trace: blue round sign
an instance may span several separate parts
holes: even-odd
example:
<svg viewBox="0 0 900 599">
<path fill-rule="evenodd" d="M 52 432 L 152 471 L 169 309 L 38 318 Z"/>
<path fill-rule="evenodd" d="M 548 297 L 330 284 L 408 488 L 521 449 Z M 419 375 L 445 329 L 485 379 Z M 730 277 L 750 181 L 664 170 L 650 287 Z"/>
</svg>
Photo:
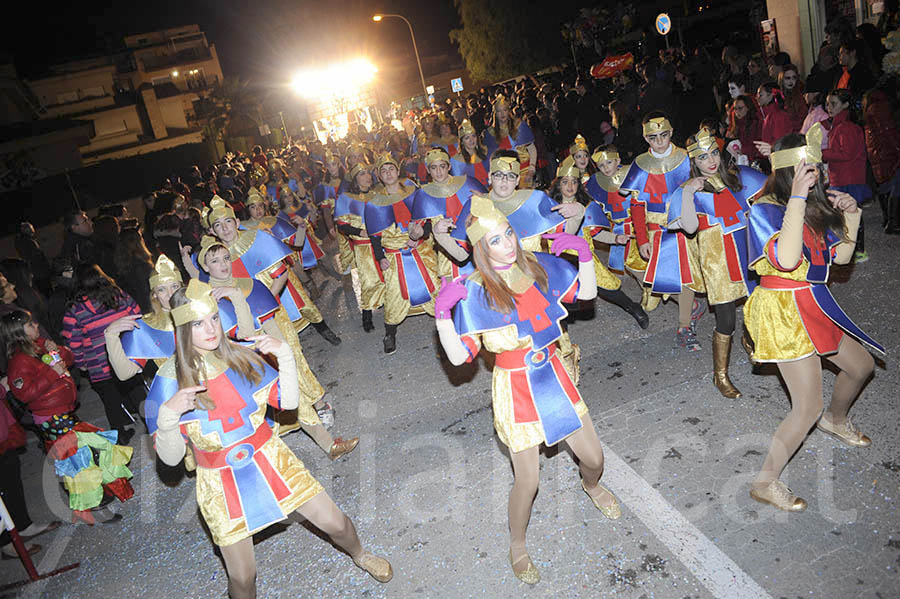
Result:
<svg viewBox="0 0 900 599">
<path fill-rule="evenodd" d="M 655 24 L 657 32 L 661 35 L 665 36 L 670 32 L 672 25 L 671 19 L 667 13 L 660 13 L 656 18 Z"/>
</svg>

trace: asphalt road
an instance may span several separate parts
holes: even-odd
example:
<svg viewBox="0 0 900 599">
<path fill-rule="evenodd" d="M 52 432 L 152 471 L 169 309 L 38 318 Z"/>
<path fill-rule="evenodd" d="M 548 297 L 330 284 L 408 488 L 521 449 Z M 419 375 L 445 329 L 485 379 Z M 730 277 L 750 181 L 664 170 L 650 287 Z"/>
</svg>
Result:
<svg viewBox="0 0 900 599">
<path fill-rule="evenodd" d="M 362 437 L 357 450 L 334 464 L 301 432 L 285 438 L 357 526 L 365 545 L 390 557 L 396 575 L 389 584 L 378 584 L 305 524 L 292 520 L 256 536 L 259 597 L 660 597 L 665 598 L 900 597 L 900 528 L 896 508 L 900 483 L 900 417 L 895 407 L 900 378 L 892 363 L 900 338 L 900 277 L 896 267 L 900 238 L 881 235 L 875 209 L 866 214 L 869 262 L 836 270 L 832 290 L 847 313 L 889 350 L 853 411 L 854 422 L 874 440 L 869 449 L 852 449 L 813 431 L 786 470 L 784 480 L 810 503 L 807 512 L 789 515 L 751 501 L 747 492 L 774 430 L 789 408 L 786 392 L 773 369 L 754 375 L 738 343 L 733 351 L 730 375 L 745 397 L 729 401 L 718 394 L 711 381 L 711 339 L 714 320 L 708 313 L 698 324 L 703 350 L 692 354 L 673 347 L 678 308 L 670 302 L 652 312 L 650 329 L 643 331 L 617 307 L 599 301 L 569 327 L 573 340 L 583 348 L 581 387 L 607 454 L 603 481 L 620 499 L 624 515 L 614 523 L 605 519 L 582 492 L 573 458 L 564 447 L 542 452 L 540 488 L 529 529 L 529 551 L 544 580 L 534 588 L 517 581 L 509 567 L 506 501 L 513 477 L 506 451 L 493 434 L 488 363 L 455 368 L 442 359 L 430 317 L 412 317 L 400 327 L 396 354 L 382 354 L 380 314 L 373 333 L 363 333 L 350 279 L 339 281 L 325 273 L 313 274 L 321 293 L 316 301 L 344 344 L 332 348 L 310 328 L 300 336 L 307 356 L 336 409 L 335 435 Z M 158 464 L 146 434 L 132 440 L 135 499 L 115 507 L 125 517 L 118 525 L 67 525 L 37 540 L 45 546 L 35 562 L 42 573 L 78 561 L 80 568 L 22 588 L 24 597 L 225 597 L 226 573 L 195 508 L 193 478 Z M 46 519 L 60 502 L 51 465 L 42 484 L 42 456 L 32 439 L 22 459 L 32 516 Z M 82 418 L 106 425 L 99 402 L 89 396 L 81 409 Z M 20 563 L 0 562 L 0 582 L 25 578 Z M 629 278 L 623 288 L 635 298 L 639 287 Z M 835 376 L 825 372 L 826 395 Z"/>
</svg>

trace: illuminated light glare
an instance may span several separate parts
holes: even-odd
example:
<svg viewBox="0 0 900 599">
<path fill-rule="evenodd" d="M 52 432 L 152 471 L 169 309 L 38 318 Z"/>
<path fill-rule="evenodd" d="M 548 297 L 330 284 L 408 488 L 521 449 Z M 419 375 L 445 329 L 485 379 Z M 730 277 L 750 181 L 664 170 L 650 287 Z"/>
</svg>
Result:
<svg viewBox="0 0 900 599">
<path fill-rule="evenodd" d="M 177 70 L 175 71 L 173 71 L 172 74 L 173 77 L 178 77 L 179 73 Z"/>
<path fill-rule="evenodd" d="M 364 59 L 358 59 L 333 65 L 317 70 L 304 71 L 296 74 L 291 82 L 291 86 L 298 94 L 309 97 L 319 97 L 323 95 L 345 96 L 350 95 L 358 91 L 359 87 L 369 82 L 373 79 L 377 69 L 373 64 Z"/>
<path fill-rule="evenodd" d="M 383 17 L 382 15 L 378 14 L 374 15 L 373 15 L 372 19 L 374 22 L 378 22 L 382 21 Z"/>
</svg>

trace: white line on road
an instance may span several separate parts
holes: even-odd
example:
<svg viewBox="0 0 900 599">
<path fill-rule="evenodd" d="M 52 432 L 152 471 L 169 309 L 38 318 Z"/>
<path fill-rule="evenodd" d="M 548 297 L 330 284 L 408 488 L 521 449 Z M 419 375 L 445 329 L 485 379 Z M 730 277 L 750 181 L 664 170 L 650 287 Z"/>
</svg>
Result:
<svg viewBox="0 0 900 599">
<path fill-rule="evenodd" d="M 605 467 L 602 482 L 608 482 L 622 502 L 644 524 L 715 597 L 722 599 L 772 599 L 770 595 L 696 527 L 662 497 L 662 495 L 615 453 L 604 446 Z"/>
</svg>

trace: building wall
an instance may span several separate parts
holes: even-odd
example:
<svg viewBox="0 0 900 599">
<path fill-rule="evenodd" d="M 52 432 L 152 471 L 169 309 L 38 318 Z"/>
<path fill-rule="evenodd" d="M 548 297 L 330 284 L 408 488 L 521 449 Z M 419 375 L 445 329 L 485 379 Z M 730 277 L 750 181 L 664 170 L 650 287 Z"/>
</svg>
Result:
<svg viewBox="0 0 900 599">
<path fill-rule="evenodd" d="M 81 117 L 85 120 L 90 120 L 94 121 L 95 135 L 88 145 L 81 148 L 82 154 L 93 152 L 104 149 L 137 142 L 139 138 L 144 132 L 136 106 L 132 105 L 95 113 Z"/>
<path fill-rule="evenodd" d="M 101 98 L 107 96 L 112 96 L 114 92 L 113 79 L 115 67 L 111 66 L 104 66 L 83 71 L 70 73 L 32 80 L 26 82 L 42 105 L 48 107 L 60 105 L 74 105 L 85 99 Z M 78 111 L 84 110 L 78 107 Z"/>
<path fill-rule="evenodd" d="M 164 124 L 166 128 L 172 128 L 187 129 L 187 124 L 185 112 L 181 96 L 174 96 L 172 97 L 158 100 L 158 104 Z"/>
</svg>

